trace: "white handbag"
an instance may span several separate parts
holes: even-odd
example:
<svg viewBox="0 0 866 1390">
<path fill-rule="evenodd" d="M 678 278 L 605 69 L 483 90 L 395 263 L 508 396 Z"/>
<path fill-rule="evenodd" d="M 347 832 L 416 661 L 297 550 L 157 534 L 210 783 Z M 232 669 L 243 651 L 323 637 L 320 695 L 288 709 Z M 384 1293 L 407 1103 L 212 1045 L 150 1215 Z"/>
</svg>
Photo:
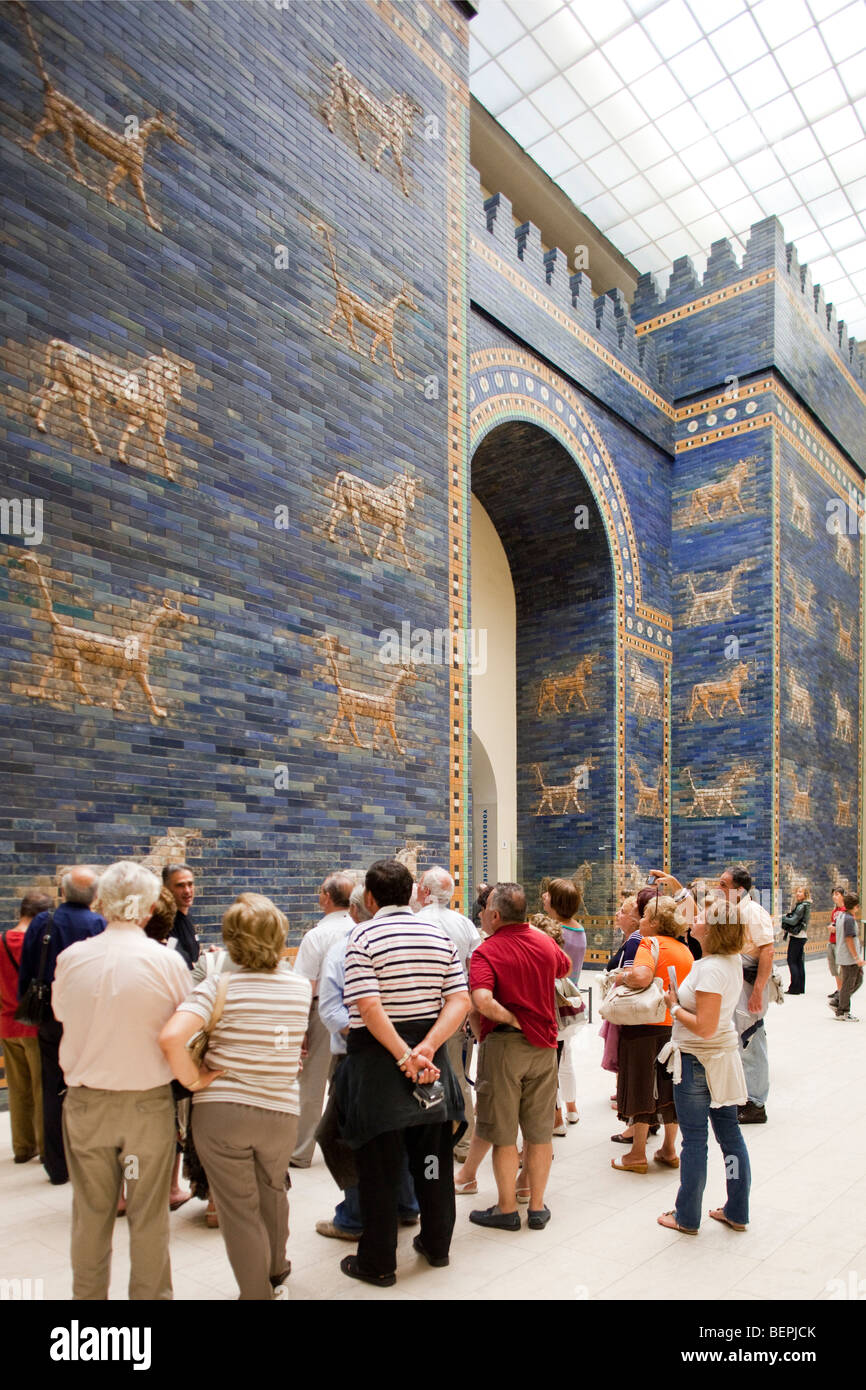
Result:
<svg viewBox="0 0 866 1390">
<path fill-rule="evenodd" d="M 599 1007 L 600 1016 L 608 1022 L 620 1026 L 632 1026 L 663 1023 L 668 1009 L 664 999 L 664 986 L 662 980 L 655 975 L 649 984 L 639 991 L 619 983 L 608 994 Z M 659 945 L 655 937 L 645 939 L 652 953 L 654 968 L 659 964 Z"/>
</svg>

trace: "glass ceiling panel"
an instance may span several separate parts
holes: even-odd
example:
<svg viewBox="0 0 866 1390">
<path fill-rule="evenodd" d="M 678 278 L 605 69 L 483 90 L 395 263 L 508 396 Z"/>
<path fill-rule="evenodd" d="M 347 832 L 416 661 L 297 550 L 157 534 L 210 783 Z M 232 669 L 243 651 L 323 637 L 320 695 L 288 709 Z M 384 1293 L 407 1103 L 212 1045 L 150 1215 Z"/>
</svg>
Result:
<svg viewBox="0 0 866 1390">
<path fill-rule="evenodd" d="M 814 278 L 834 293 L 850 333 L 866 339 L 866 4 L 862 0 L 485 0 L 471 26 L 471 91 L 640 271 L 664 272 L 677 255 L 691 254 L 700 275 L 712 239 L 729 233 L 736 251 L 747 241 L 751 223 L 775 212 L 798 247 L 801 263 L 810 257 Z"/>
</svg>

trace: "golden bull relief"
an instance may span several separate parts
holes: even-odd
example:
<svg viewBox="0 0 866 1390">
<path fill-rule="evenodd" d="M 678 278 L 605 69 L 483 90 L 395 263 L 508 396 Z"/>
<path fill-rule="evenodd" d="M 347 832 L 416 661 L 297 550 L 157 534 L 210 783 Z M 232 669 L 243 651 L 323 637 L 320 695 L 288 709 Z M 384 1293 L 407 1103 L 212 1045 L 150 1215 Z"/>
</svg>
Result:
<svg viewBox="0 0 866 1390">
<path fill-rule="evenodd" d="M 381 528 L 375 555 L 380 560 L 388 532 L 393 533 L 394 543 L 400 546 L 406 568 L 411 571 L 412 567 L 406 548 L 405 535 L 408 513 L 415 508 L 416 482 L 407 472 L 400 473 L 388 487 L 380 488 L 346 471 L 341 471 L 336 476 L 333 487 L 333 499 L 328 528 L 328 538 L 334 543 L 336 526 L 345 517 L 353 523 L 356 536 L 363 553 L 369 558 L 370 552 L 361 533 L 361 521 Z"/>
<path fill-rule="evenodd" d="M 371 129 L 379 141 L 373 159 L 373 168 L 380 171 L 382 157 L 386 150 L 390 150 L 399 174 L 404 195 L 409 196 L 403 161 L 405 139 L 413 135 L 413 117 L 423 115 L 421 107 L 406 93 L 397 93 L 387 102 L 375 96 L 338 59 L 330 70 L 331 89 L 322 113 L 329 129 L 333 134 L 335 113 L 340 106 L 345 106 L 360 159 L 367 161 L 359 128 L 359 120 Z"/>
<path fill-rule="evenodd" d="M 789 767 L 788 776 L 792 792 L 791 813 L 791 820 L 807 821 L 812 819 L 811 800 L 811 792 L 813 776 L 813 769 L 809 768 L 805 769 L 805 781 L 802 785 L 798 783 L 796 775 L 793 769 Z"/>
<path fill-rule="evenodd" d="M 811 511 L 807 497 L 798 485 L 793 470 L 788 469 L 788 474 L 792 495 L 790 520 L 792 525 L 799 530 L 811 540 L 814 536 L 811 518 Z"/>
<path fill-rule="evenodd" d="M 166 450 L 165 437 L 170 406 L 181 401 L 183 371 L 193 370 L 190 365 L 173 359 L 164 350 L 161 355 L 151 354 L 136 368 L 126 369 L 65 341 L 53 338 L 47 346 L 43 386 L 32 398 L 31 405 L 38 431 L 47 434 L 49 413 L 60 401 L 71 401 L 95 453 L 103 455 L 101 439 L 94 428 L 91 412 L 94 403 L 119 414 L 126 421 L 116 450 L 121 463 L 129 464 L 127 446 L 132 437 L 145 428 L 153 442 L 167 478 L 174 479 L 177 474 Z"/>
<path fill-rule="evenodd" d="M 560 675 L 546 677 L 542 680 L 537 705 L 537 715 L 541 716 L 548 704 L 555 713 L 569 712 L 574 699 L 579 698 L 585 710 L 589 709 L 585 692 L 586 683 L 592 673 L 593 667 L 600 659 L 596 653 L 582 657 L 577 663 L 574 671 Z M 561 697 L 564 701 L 564 709 L 560 710 L 558 701 Z"/>
<path fill-rule="evenodd" d="M 695 713 L 702 711 L 711 719 L 721 717 L 729 703 L 734 704 L 741 715 L 745 713 L 740 698 L 742 688 L 748 678 L 748 668 L 745 662 L 740 661 L 733 668 L 727 677 L 711 682 L 700 682 L 693 685 L 690 705 L 685 718 L 689 721 L 693 720 Z M 715 700 L 720 701 L 714 716 L 712 705 Z"/>
<path fill-rule="evenodd" d="M 794 669 L 786 665 L 785 669 L 787 675 L 790 697 L 790 709 L 789 716 L 793 722 L 807 728 L 813 728 L 812 700 L 811 694 L 807 687 L 798 681 Z"/>
<path fill-rule="evenodd" d="M 854 659 L 853 643 L 855 619 L 852 615 L 846 623 L 844 616 L 838 605 L 835 601 L 831 601 L 829 606 L 835 620 L 837 631 L 837 651 L 839 655 L 850 659 Z"/>
<path fill-rule="evenodd" d="M 165 718 L 168 710 L 156 703 L 149 681 L 149 662 L 154 639 L 158 628 L 198 622 L 197 618 L 184 613 L 178 605 L 167 598 L 151 611 L 141 631 L 117 637 L 76 627 L 58 617 L 54 610 L 51 594 L 38 557 L 28 553 L 20 556 L 20 562 L 34 570 L 52 632 L 52 652 L 38 686 L 28 687 L 27 694 L 34 699 L 58 698 L 48 693 L 52 679 L 60 680 L 65 687 L 60 698 L 66 699 L 70 679 L 85 705 L 95 703 L 84 682 L 82 668 L 85 663 L 111 673 L 115 683 L 109 704 L 114 711 L 122 711 L 126 708 L 120 697 L 131 679 L 137 682 L 154 717 Z"/>
<path fill-rule="evenodd" d="M 836 691 L 832 689 L 831 693 L 836 720 L 833 737 L 847 743 L 851 743 L 854 737 L 853 726 L 853 719 L 851 710 L 842 703 Z"/>
<path fill-rule="evenodd" d="M 816 591 L 815 583 L 809 578 L 802 576 L 789 565 L 785 565 L 787 585 L 793 601 L 792 620 L 795 624 L 808 633 L 814 633 L 815 626 L 812 611 L 812 604 Z"/>
<path fill-rule="evenodd" d="M 630 675 L 633 691 L 633 697 L 631 709 L 634 714 L 654 718 L 662 718 L 661 684 L 657 679 L 647 674 L 638 661 L 632 658 L 630 662 Z"/>
<path fill-rule="evenodd" d="M 160 112 L 140 122 L 134 119 L 127 131 L 113 131 L 58 89 L 47 73 L 25 5 L 19 0 L 13 0 L 26 28 L 36 67 L 42 82 L 44 103 L 42 116 L 34 128 L 26 150 L 50 164 L 39 145 L 45 136 L 56 132 L 62 140 L 66 159 L 76 180 L 106 198 L 109 203 L 116 204 L 115 191 L 127 178 L 138 197 L 147 222 L 155 231 L 162 231 L 161 225 L 152 215 L 144 189 L 143 168 L 148 142 L 153 136 L 162 135 L 187 149 L 192 147 L 178 133 L 175 121 Z M 90 184 L 85 177 L 77 157 L 76 138 L 113 165 L 102 188 Z"/>
<path fill-rule="evenodd" d="M 834 779 L 833 783 L 836 802 L 836 808 L 834 822 L 835 826 L 849 827 L 854 824 L 852 805 L 854 792 L 849 788 L 848 797 L 843 796 L 843 790 L 838 780 Z"/>
<path fill-rule="evenodd" d="M 744 515 L 746 510 L 741 500 L 741 492 L 748 475 L 751 464 L 757 460 L 758 455 L 752 455 L 736 464 L 721 481 L 701 485 L 691 493 L 688 509 L 684 514 L 683 524 L 688 526 L 701 521 L 718 521 L 727 518 L 735 510 Z M 711 507 L 718 507 L 714 515 Z"/>
</svg>

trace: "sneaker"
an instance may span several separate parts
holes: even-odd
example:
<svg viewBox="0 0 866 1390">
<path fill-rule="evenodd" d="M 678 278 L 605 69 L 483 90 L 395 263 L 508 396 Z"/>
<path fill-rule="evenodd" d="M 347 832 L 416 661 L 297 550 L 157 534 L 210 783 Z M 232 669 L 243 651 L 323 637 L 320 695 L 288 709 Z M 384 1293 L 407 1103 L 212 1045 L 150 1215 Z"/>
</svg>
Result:
<svg viewBox="0 0 866 1390">
<path fill-rule="evenodd" d="M 841 1021 L 845 1021 L 854 1023 L 858 1023 L 860 1020 L 849 1012 L 843 1013 L 837 1011 L 836 1018 Z"/>
<path fill-rule="evenodd" d="M 413 1238 L 413 1247 L 415 1251 L 425 1259 L 431 1267 L 438 1268 L 449 1266 L 450 1260 L 448 1256 L 435 1258 L 430 1255 L 425 1247 L 419 1234 Z"/>
<path fill-rule="evenodd" d="M 539 1230 L 544 1228 L 551 1218 L 550 1210 L 545 1206 L 540 1210 L 534 1210 L 530 1209 L 528 1212 L 528 1228 L 534 1230 Z"/>
<path fill-rule="evenodd" d="M 316 1222 L 315 1228 L 317 1233 L 325 1237 L 341 1239 L 345 1241 L 356 1242 L 360 1239 L 362 1232 L 354 1232 L 338 1227 L 332 1220 L 321 1220 Z"/>
<path fill-rule="evenodd" d="M 764 1106 L 755 1104 L 754 1102 L 748 1101 L 746 1105 L 738 1108 L 738 1120 L 740 1124 L 747 1124 L 751 1123 L 762 1124 L 767 1122 L 767 1114 Z"/>
<path fill-rule="evenodd" d="M 486 1209 L 470 1211 L 470 1221 L 481 1226 L 512 1231 L 517 1231 L 521 1229 L 521 1220 L 518 1212 L 502 1213 L 496 1205 Z"/>
</svg>

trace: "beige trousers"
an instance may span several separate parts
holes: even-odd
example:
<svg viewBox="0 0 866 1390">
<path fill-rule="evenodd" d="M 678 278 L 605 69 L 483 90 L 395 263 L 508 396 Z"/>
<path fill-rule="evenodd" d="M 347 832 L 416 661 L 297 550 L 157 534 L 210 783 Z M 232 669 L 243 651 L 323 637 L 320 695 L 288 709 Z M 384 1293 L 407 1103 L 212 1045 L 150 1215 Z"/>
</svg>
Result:
<svg viewBox="0 0 866 1390">
<path fill-rule="evenodd" d="M 322 1116 L 325 1091 L 332 1064 L 332 1055 L 330 1049 L 330 1035 L 319 1017 L 317 1000 L 312 1003 L 307 1032 L 308 1055 L 304 1057 L 299 1080 L 300 1107 L 296 1145 L 292 1160 L 296 1167 L 310 1167 L 316 1144 L 315 1133 Z"/>
<path fill-rule="evenodd" d="M 13 1155 L 18 1159 L 43 1153 L 43 1124 L 41 1070 L 41 1061 L 38 1037 L 4 1038 L 2 1044 L 8 1094 Z"/>
<path fill-rule="evenodd" d="M 289 1229 L 289 1209 L 285 1177 L 297 1136 L 297 1116 L 227 1101 L 194 1103 L 192 1107 L 192 1134 L 215 1203 L 228 1257 L 239 1286 L 241 1301 L 269 1300 L 273 1297 L 272 1284 L 288 1273 L 290 1267 L 286 1252 Z"/>
<path fill-rule="evenodd" d="M 169 1195 L 176 1138 L 175 1108 L 170 1085 L 143 1091 L 112 1091 L 70 1086 L 63 1107 L 64 1144 L 73 1191 L 72 1237 L 73 1295 L 74 1300 L 104 1300 L 108 1298 L 113 1230 L 122 1181 L 126 1180 L 126 1204 L 130 1249 L 129 1300 L 171 1300 L 172 1292 L 169 1253 Z"/>
<path fill-rule="evenodd" d="M 450 1064 L 461 1090 L 463 1098 L 467 1128 L 454 1150 L 454 1157 L 462 1161 L 468 1153 L 469 1144 L 474 1134 L 475 1125 L 473 1088 L 466 1079 L 463 1058 L 464 1035 L 462 1028 L 448 1040 L 446 1047 Z M 469 1038 L 465 1070 L 469 1069 L 475 1039 Z"/>
</svg>

